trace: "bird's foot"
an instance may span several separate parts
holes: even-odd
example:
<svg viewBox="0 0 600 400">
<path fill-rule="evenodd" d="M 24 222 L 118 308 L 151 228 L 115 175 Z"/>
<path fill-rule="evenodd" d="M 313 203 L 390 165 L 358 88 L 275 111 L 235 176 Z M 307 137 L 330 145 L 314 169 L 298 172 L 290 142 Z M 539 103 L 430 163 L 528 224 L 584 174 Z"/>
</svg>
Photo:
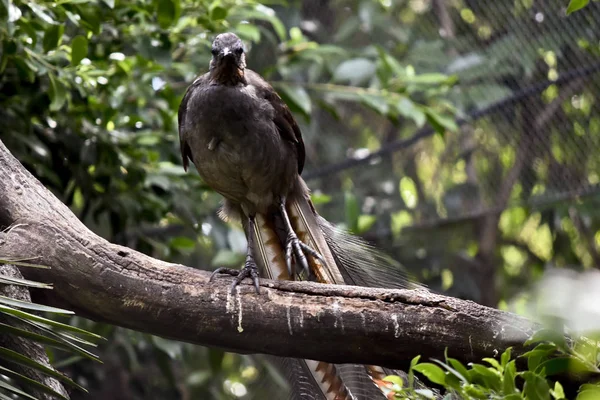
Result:
<svg viewBox="0 0 600 400">
<path fill-rule="evenodd" d="M 217 274 L 225 274 L 230 275 L 236 277 L 231 287 L 231 292 L 234 293 L 235 289 L 244 279 L 248 277 L 252 279 L 254 286 L 256 290 L 257 294 L 260 294 L 259 279 L 259 275 L 258 268 L 254 260 L 251 256 L 247 256 L 243 269 L 239 270 L 223 267 L 216 269 L 211 275 L 209 281 L 210 283 Z"/>
<path fill-rule="evenodd" d="M 308 278 L 312 276 L 307 259 L 307 254 L 319 260 L 323 265 L 327 265 L 321 254 L 308 245 L 303 242 L 297 237 L 296 233 L 290 230 L 286 240 L 286 248 L 285 259 L 287 268 L 291 279 L 294 280 L 296 275 L 300 275 L 300 271 L 297 272 L 292 269 L 292 254 L 296 262 L 296 265 L 300 265 Z"/>
</svg>

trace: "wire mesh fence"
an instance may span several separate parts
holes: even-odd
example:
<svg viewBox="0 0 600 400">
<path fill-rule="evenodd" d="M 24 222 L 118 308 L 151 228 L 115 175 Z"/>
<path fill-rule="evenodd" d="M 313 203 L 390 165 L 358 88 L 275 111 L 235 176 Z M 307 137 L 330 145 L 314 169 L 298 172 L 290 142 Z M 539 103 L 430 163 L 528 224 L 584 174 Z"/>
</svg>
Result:
<svg viewBox="0 0 600 400">
<path fill-rule="evenodd" d="M 425 224 L 441 220 L 452 220 L 498 212 L 510 206 L 521 205 L 540 208 L 558 202 L 597 193 L 600 188 L 600 160 L 596 155 L 600 146 L 600 113 L 596 93 L 600 93 L 600 56 L 598 49 L 600 34 L 600 4 L 591 3 L 585 11 L 566 16 L 566 5 L 559 1 L 514 2 L 510 1 L 481 2 L 471 1 L 462 2 L 439 0 L 432 3 L 413 25 L 417 26 L 415 44 L 402 61 L 414 65 L 417 71 L 438 72 L 457 75 L 458 82 L 448 95 L 449 102 L 457 106 L 461 129 L 458 133 L 445 135 L 443 149 L 435 152 L 438 157 L 429 180 L 421 178 L 418 194 L 432 201 L 434 206 L 422 210 L 414 225 Z M 378 163 L 381 158 L 395 153 L 398 158 L 430 159 L 423 154 L 433 153 L 435 134 L 433 129 L 425 128 L 412 135 L 387 143 L 379 150 L 359 159 L 351 159 L 306 173 L 306 179 L 322 178 L 358 166 Z M 440 62 L 439 52 L 445 54 Z M 432 51 L 439 56 L 430 57 Z"/>
</svg>

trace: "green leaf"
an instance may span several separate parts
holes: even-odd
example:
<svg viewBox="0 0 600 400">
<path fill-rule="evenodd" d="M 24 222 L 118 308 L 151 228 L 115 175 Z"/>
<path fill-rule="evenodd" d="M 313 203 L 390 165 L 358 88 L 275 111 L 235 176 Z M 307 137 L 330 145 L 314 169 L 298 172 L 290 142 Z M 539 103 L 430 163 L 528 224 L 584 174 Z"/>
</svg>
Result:
<svg viewBox="0 0 600 400">
<path fill-rule="evenodd" d="M 353 85 L 363 83 L 368 79 L 372 77 L 376 69 L 376 64 L 371 60 L 364 58 L 354 58 L 340 63 L 334 72 L 333 76 L 333 80 L 337 82 L 344 82 L 348 81 Z"/>
<path fill-rule="evenodd" d="M 422 356 L 418 355 L 411 360 L 409 372 L 408 377 L 408 386 L 413 389 L 414 381 L 414 372 L 413 368 L 417 365 L 421 357 Z"/>
<path fill-rule="evenodd" d="M 453 132 L 458 130 L 458 127 L 455 121 L 452 117 L 442 115 L 431 109 L 427 108 L 425 112 L 427 120 L 432 126 L 435 131 L 441 135 L 443 135 L 447 129 L 448 130 Z"/>
<path fill-rule="evenodd" d="M 182 351 L 182 343 L 176 341 L 170 340 L 155 336 L 152 336 L 151 339 L 154 345 L 159 349 L 165 353 L 169 358 L 173 360 L 181 357 Z"/>
<path fill-rule="evenodd" d="M 19 317 L 14 317 L 21 321 L 34 327 L 49 337 L 52 337 L 70 347 L 72 351 L 96 361 L 100 361 L 96 355 L 81 347 L 73 342 L 77 342 L 89 346 L 96 347 L 96 345 L 79 337 L 74 336 L 66 332 L 52 330 L 46 325 Z"/>
<path fill-rule="evenodd" d="M 179 236 L 181 237 L 176 237 L 171 240 L 170 243 L 171 246 L 179 250 L 186 251 L 191 251 L 195 249 L 196 243 L 195 241 L 187 237 Z"/>
<path fill-rule="evenodd" d="M 580 391 L 577 396 L 576 400 L 596 400 L 600 398 L 600 386 L 591 384 L 586 384 L 581 386 Z"/>
<path fill-rule="evenodd" d="M 157 0 L 157 15 L 159 26 L 164 29 L 168 28 L 172 25 L 175 20 L 179 18 L 180 10 L 180 0 Z"/>
<path fill-rule="evenodd" d="M 528 361 L 528 368 L 531 372 L 537 370 L 537 366 L 548 359 L 550 355 L 556 352 L 556 346 L 548 344 L 543 344 L 537 346 L 532 350 L 522 355 L 522 357 L 527 357 Z"/>
<path fill-rule="evenodd" d="M 400 181 L 399 186 L 399 190 L 401 197 L 405 204 L 408 208 L 412 209 L 416 207 L 418 203 L 418 194 L 415 182 L 408 176 L 404 176 Z"/>
<path fill-rule="evenodd" d="M 395 107 L 399 114 L 405 117 L 413 120 L 418 127 L 422 127 L 425 123 L 426 119 L 426 115 L 424 111 L 418 106 L 416 106 L 414 102 L 408 98 L 402 98 L 401 100 L 395 103 Z"/>
<path fill-rule="evenodd" d="M 311 192 L 310 197 L 313 204 L 318 205 L 327 204 L 331 202 L 332 198 L 331 196 L 323 193 L 317 192 Z"/>
<path fill-rule="evenodd" d="M 527 399 L 544 400 L 550 400 L 550 388 L 546 380 L 542 377 L 530 371 L 524 371 L 521 376 L 525 379 L 525 382 L 523 392 Z"/>
<path fill-rule="evenodd" d="M 0 373 L 23 383 L 23 386 L 36 389 L 38 391 L 49 394 L 60 399 L 69 400 L 68 398 L 57 392 L 51 388 L 47 386 L 25 376 L 4 367 L 0 366 Z"/>
<path fill-rule="evenodd" d="M 517 393 L 515 382 L 516 372 L 516 361 L 512 360 L 506 364 L 504 368 L 503 381 L 503 389 L 505 394 Z"/>
<path fill-rule="evenodd" d="M 12 259 L 8 258 L 10 259 L 0 259 L 0 263 L 8 264 L 12 264 L 18 266 L 30 267 L 35 268 L 46 269 L 50 269 L 50 267 L 42 265 L 23 262 L 25 260 L 31 260 L 31 258 L 17 259 Z"/>
<path fill-rule="evenodd" d="M 584 372 L 597 372 L 594 367 L 587 365 L 580 360 L 574 357 L 569 356 L 567 357 L 558 357 L 547 360 L 538 365 L 534 372 L 540 373 L 544 369 L 546 376 L 549 376 L 569 372 L 573 374 L 580 374 Z"/>
<path fill-rule="evenodd" d="M 31 2 L 27 3 L 28 7 L 32 10 L 32 12 L 43 21 L 49 24 L 57 24 L 57 23 L 54 19 L 54 17 L 50 11 L 44 6 L 33 2 Z"/>
<path fill-rule="evenodd" d="M 25 301 L 15 299 L 3 296 L 0 295 L 0 304 L 2 304 L 23 309 L 27 309 L 42 312 L 49 312 L 63 314 L 74 314 L 74 312 L 68 310 L 47 306 Z"/>
<path fill-rule="evenodd" d="M 358 217 L 357 226 L 357 232 L 358 234 L 362 234 L 368 231 L 374 224 L 377 221 L 377 217 L 374 215 L 367 215 L 363 214 Z"/>
<path fill-rule="evenodd" d="M 464 378 L 468 381 L 469 375 L 468 371 L 466 368 L 461 362 L 455 359 L 451 358 L 447 358 L 447 362 Z"/>
<path fill-rule="evenodd" d="M 0 380 L 0 389 L 4 389 L 10 392 L 21 396 L 27 399 L 32 400 L 37 400 L 36 398 L 26 393 L 2 380 Z M 5 398 L 13 400 L 9 397 L 7 395 Z"/>
<path fill-rule="evenodd" d="M 502 372 L 502 367 L 499 362 L 495 359 L 491 358 L 483 358 L 482 361 L 484 361 L 491 365 L 493 367 L 500 372 Z"/>
<path fill-rule="evenodd" d="M 555 384 L 554 389 L 550 391 L 550 392 L 555 399 L 558 400 L 565 399 L 565 395 L 564 390 L 560 382 L 556 381 Z"/>
<path fill-rule="evenodd" d="M 83 5 L 78 5 L 77 7 L 78 13 L 80 17 L 80 21 L 83 27 L 84 27 L 95 34 L 99 34 L 101 27 L 101 20 L 96 8 L 85 4 Z"/>
<path fill-rule="evenodd" d="M 242 23 L 237 25 L 235 30 L 240 38 L 255 42 L 260 41 L 261 36 L 260 29 L 253 25 L 246 23 Z"/>
<path fill-rule="evenodd" d="M 374 95 L 359 93 L 359 97 L 362 103 L 366 106 L 372 109 L 379 114 L 384 116 L 388 114 L 390 108 L 387 100 L 382 96 Z"/>
<path fill-rule="evenodd" d="M 487 387 L 495 390 L 499 390 L 501 385 L 501 381 L 499 373 L 494 369 L 488 368 L 480 364 L 470 363 L 471 369 L 469 372 L 470 378 L 471 381 L 475 382 L 479 379 L 482 379 L 485 383 Z"/>
<path fill-rule="evenodd" d="M 589 4 L 589 0 L 571 0 L 567 8 L 566 13 L 568 15 L 583 8 Z"/>
<path fill-rule="evenodd" d="M 51 111 L 57 111 L 62 108 L 62 107 L 66 101 L 66 91 L 62 83 L 56 78 L 54 74 L 48 73 L 50 81 L 50 88 L 48 92 L 51 101 L 50 108 Z"/>
<path fill-rule="evenodd" d="M 434 359 L 433 361 L 440 365 L 441 367 L 445 369 L 449 372 L 454 376 L 464 383 L 468 382 L 466 378 L 467 374 L 464 375 L 459 372 L 455 369 L 450 366 L 449 365 L 442 362 L 440 360 Z M 447 375 L 446 379 L 446 381 L 448 377 Z"/>
<path fill-rule="evenodd" d="M 210 13 L 210 19 L 213 21 L 219 21 L 223 20 L 227 17 L 228 13 L 228 9 L 227 9 L 222 6 L 221 6 L 219 1 L 217 1 L 212 4 L 209 11 Z"/>
<path fill-rule="evenodd" d="M 114 9 L 115 5 L 115 1 L 117 0 L 102 0 L 109 8 Z"/>
<path fill-rule="evenodd" d="M 289 85 L 283 84 L 279 86 L 281 91 L 279 92 L 292 111 L 298 111 L 302 113 L 305 117 L 310 117 L 312 109 L 311 100 L 308 94 L 304 88 L 300 86 L 294 85 Z"/>
<path fill-rule="evenodd" d="M 79 65 L 82 60 L 87 57 L 88 51 L 88 41 L 86 37 L 79 35 L 75 36 L 71 42 L 71 65 L 75 66 Z"/>
<path fill-rule="evenodd" d="M 511 352 L 512 348 L 510 347 L 509 347 L 502 353 L 501 358 L 501 366 L 504 367 L 505 367 L 510 360 L 511 356 Z"/>
<path fill-rule="evenodd" d="M 87 390 L 83 387 L 64 375 L 36 361 L 24 356 L 19 353 L 4 347 L 0 346 L 0 358 L 28 367 L 35 369 L 47 375 L 51 376 L 72 386 L 87 393 Z"/>
<path fill-rule="evenodd" d="M 6 276 L 0 275 L 0 283 L 4 284 L 8 284 L 24 286 L 37 288 L 48 289 L 52 289 L 52 285 L 33 281 L 25 279 Z"/>
<path fill-rule="evenodd" d="M 360 213 L 360 208 L 358 204 L 358 201 L 353 193 L 347 190 L 344 195 L 345 203 L 345 207 L 346 223 L 349 231 L 355 233 L 357 232 L 358 228 L 358 220 Z"/>
<path fill-rule="evenodd" d="M 418 372 L 419 372 L 428 378 L 432 382 L 440 385 L 444 385 L 445 381 L 445 374 L 443 370 L 435 364 L 431 363 L 422 363 L 414 366 L 413 369 Z"/>
<path fill-rule="evenodd" d="M 98 335 L 76 327 L 65 324 L 33 314 L 24 311 L 18 310 L 8 306 L 0 305 L 0 312 L 2 312 L 22 318 L 29 322 L 37 322 L 45 325 L 53 327 L 60 330 L 65 331 L 76 333 L 96 339 L 102 339 L 102 337 Z"/>
<path fill-rule="evenodd" d="M 46 53 L 53 50 L 59 46 L 63 36 L 65 24 L 61 24 L 59 25 L 50 25 L 46 30 L 44 34 L 43 43 L 43 49 Z"/>
<path fill-rule="evenodd" d="M 92 360 L 100 362 L 100 361 L 96 355 L 72 343 L 66 339 L 59 336 L 61 335 L 46 329 L 41 329 L 41 331 L 58 338 L 57 339 L 37 333 L 6 324 L 0 322 L 0 331 L 27 338 L 40 343 L 65 350 L 69 350 Z"/>
<path fill-rule="evenodd" d="M 402 81 L 409 83 L 418 84 L 439 85 L 447 83 L 451 83 L 456 80 L 456 78 L 444 74 L 436 73 L 426 73 L 428 74 L 423 74 L 411 76 L 403 76 Z"/>
<path fill-rule="evenodd" d="M 257 4 L 255 7 L 255 12 L 248 13 L 245 9 L 243 13 L 249 18 L 256 18 L 265 20 L 269 22 L 272 26 L 281 41 L 285 41 L 287 36 L 286 28 L 279 18 L 278 19 L 275 12 L 273 9 L 262 4 Z"/>
<path fill-rule="evenodd" d="M 568 353 L 569 349 L 564 334 L 556 330 L 550 329 L 540 329 L 533 334 L 524 344 L 526 346 L 537 343 L 542 342 L 548 342 L 553 343 L 559 348 L 564 351 Z"/>
</svg>

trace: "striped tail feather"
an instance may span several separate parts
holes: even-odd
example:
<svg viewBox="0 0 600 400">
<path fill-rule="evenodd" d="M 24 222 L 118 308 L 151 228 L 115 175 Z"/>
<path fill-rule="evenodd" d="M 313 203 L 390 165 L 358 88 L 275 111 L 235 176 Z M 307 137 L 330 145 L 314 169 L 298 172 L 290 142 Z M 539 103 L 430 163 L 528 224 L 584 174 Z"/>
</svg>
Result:
<svg viewBox="0 0 600 400">
<path fill-rule="evenodd" d="M 403 288 L 415 286 L 395 261 L 379 252 L 362 240 L 336 228 L 317 214 L 308 196 L 290 196 L 286 206 L 291 223 L 299 239 L 320 253 L 325 260 L 325 264 L 312 257 L 308 257 L 309 265 L 313 279 L 321 283 Z M 293 359 L 280 359 L 277 363 L 286 373 L 293 389 L 292 399 L 348 400 L 369 400 L 385 399 L 386 389 L 380 379 L 394 372 L 375 366 L 353 365 L 349 364 L 337 365 L 317 361 Z M 255 252 L 255 260 L 261 270 L 261 276 L 271 279 L 289 280 L 290 276 L 286 266 L 283 245 L 286 235 L 281 218 L 277 213 L 270 215 L 257 215 L 254 234 Z M 298 187 L 302 189 L 306 188 L 303 180 L 299 178 Z M 299 193 L 309 193 L 306 189 Z M 300 275 L 304 280 L 308 277 Z"/>
</svg>

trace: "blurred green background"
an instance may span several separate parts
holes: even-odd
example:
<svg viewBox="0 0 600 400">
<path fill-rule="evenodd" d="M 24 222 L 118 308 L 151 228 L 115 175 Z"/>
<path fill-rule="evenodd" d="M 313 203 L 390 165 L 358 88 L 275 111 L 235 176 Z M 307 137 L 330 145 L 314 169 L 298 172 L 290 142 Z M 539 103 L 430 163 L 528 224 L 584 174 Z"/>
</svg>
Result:
<svg viewBox="0 0 600 400">
<path fill-rule="evenodd" d="M 321 215 L 383 248 L 432 290 L 523 313 L 532 289 L 548 269 L 600 269 L 600 113 L 596 97 L 600 90 L 600 3 L 566 17 L 563 1 L 540 0 L 321 0 L 296 1 L 186 0 L 70 0 L 48 1 L 2 0 L 0 7 L 1 60 L 0 65 L 0 138 L 17 158 L 97 234 L 158 258 L 205 269 L 242 264 L 246 242 L 241 227 L 224 224 L 216 215 L 221 197 L 205 186 L 195 172 L 184 173 L 180 160 L 176 116 L 181 96 L 194 77 L 207 71 L 213 35 L 227 30 L 237 33 L 248 46 L 248 66 L 268 78 L 293 110 L 303 132 L 307 150 L 306 177 Z M 76 318 L 75 323 L 110 339 L 98 349 L 104 365 L 54 353 L 56 365 L 90 390 L 91 395 L 73 394 L 73 399 L 201 399 L 264 398 L 285 392 L 285 382 L 263 357 L 243 356 L 171 341 Z"/>
</svg>

